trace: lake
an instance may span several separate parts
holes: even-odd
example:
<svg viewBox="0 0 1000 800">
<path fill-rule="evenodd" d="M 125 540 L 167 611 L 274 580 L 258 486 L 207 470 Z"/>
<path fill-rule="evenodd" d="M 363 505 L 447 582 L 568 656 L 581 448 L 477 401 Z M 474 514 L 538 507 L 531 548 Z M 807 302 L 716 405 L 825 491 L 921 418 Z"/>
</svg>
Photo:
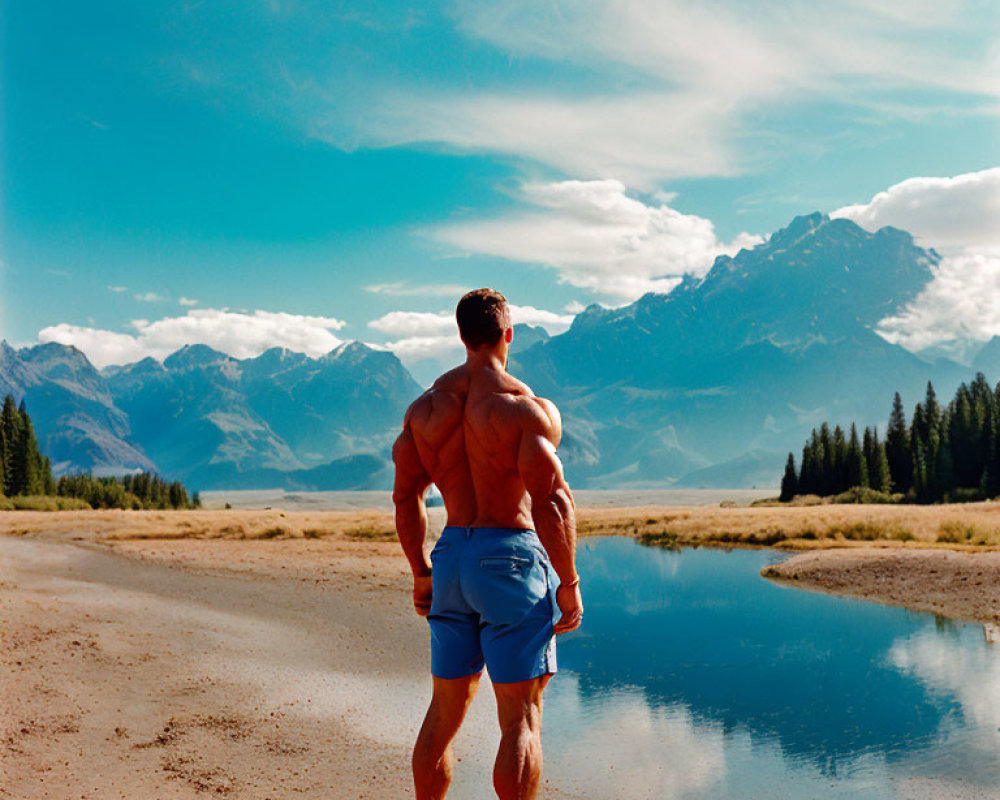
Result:
<svg viewBox="0 0 1000 800">
<path fill-rule="evenodd" d="M 556 785 L 591 798 L 790 798 L 872 798 L 1000 798 L 1000 645 L 987 644 L 982 626 L 950 622 L 931 615 L 787 588 L 759 578 L 759 569 L 787 556 L 772 550 L 685 550 L 677 552 L 646 548 L 625 537 L 581 540 L 578 560 L 585 590 L 585 626 L 559 640 L 559 674 L 550 684 L 545 712 L 546 773 Z"/>
</svg>

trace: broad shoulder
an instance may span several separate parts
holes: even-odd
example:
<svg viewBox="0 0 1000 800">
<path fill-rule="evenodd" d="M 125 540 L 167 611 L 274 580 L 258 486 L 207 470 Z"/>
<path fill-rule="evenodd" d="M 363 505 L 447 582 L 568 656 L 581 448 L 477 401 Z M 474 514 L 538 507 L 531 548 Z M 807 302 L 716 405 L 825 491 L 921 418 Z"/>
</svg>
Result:
<svg viewBox="0 0 1000 800">
<path fill-rule="evenodd" d="M 447 424 L 460 418 L 468 390 L 468 378 L 463 367 L 458 367 L 439 377 L 432 386 L 420 395 L 409 407 L 404 418 L 404 427 L 415 427 L 419 428 L 433 427 L 441 423 Z"/>
<path fill-rule="evenodd" d="M 505 416 L 513 423 L 519 432 L 542 436 L 558 445 L 561 439 L 561 418 L 557 407 L 552 401 L 531 394 L 511 393 L 498 394 L 498 401 Z"/>
<path fill-rule="evenodd" d="M 427 390 L 410 405 L 404 417 L 404 427 L 415 427 L 419 429 L 433 425 L 437 422 L 461 415 L 463 404 L 463 398 L 456 394 L 445 390 L 431 388 Z"/>
<path fill-rule="evenodd" d="M 470 377 L 468 369 L 466 365 L 460 365 L 444 373 L 436 379 L 431 387 L 430 392 L 444 392 L 457 395 L 462 396 L 468 393 L 470 381 Z"/>
</svg>

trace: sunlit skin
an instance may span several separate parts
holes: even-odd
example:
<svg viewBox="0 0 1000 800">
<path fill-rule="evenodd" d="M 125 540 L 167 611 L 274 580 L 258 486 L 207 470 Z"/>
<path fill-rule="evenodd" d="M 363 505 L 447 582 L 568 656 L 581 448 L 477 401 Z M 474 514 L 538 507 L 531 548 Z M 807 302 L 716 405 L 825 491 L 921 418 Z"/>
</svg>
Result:
<svg viewBox="0 0 1000 800">
<path fill-rule="evenodd" d="M 496 345 L 467 350 L 466 362 L 444 374 L 407 410 L 402 431 L 392 450 L 396 471 L 394 494 L 397 533 L 414 575 L 413 601 L 416 612 L 424 617 L 430 610 L 432 590 L 431 563 L 425 546 L 427 517 L 424 496 L 432 482 L 440 489 L 450 525 L 535 529 L 561 582 L 556 598 L 561 615 L 554 628 L 557 635 L 579 628 L 583 610 L 575 563 L 575 506 L 556 451 L 562 435 L 558 409 L 505 371 L 513 332 L 508 321 Z M 542 695 L 550 674 L 525 681 L 494 685 L 502 737 L 493 774 L 494 788 L 501 800 L 536 798 L 542 767 L 541 739 Z M 417 800 L 444 798 L 450 783 L 454 760 L 451 745 L 478 687 L 480 673 L 469 677 L 449 680 L 434 678 L 433 696 L 413 752 L 413 772 Z"/>
</svg>

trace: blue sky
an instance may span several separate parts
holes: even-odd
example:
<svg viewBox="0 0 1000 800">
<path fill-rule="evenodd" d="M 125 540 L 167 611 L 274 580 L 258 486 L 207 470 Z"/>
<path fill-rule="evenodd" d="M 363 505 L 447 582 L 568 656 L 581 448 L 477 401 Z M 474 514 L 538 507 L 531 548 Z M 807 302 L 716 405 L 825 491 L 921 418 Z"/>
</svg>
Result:
<svg viewBox="0 0 1000 800">
<path fill-rule="evenodd" d="M 815 4 L 653 2 L 343 3 L 288 0 L 120 3 L 39 1 L 2 6 L 2 244 L 0 335 L 19 345 L 48 338 L 75 343 L 98 363 L 130 360 L 199 338 L 241 356 L 273 343 L 316 351 L 345 338 L 390 345 L 421 374 L 456 357 L 448 314 L 462 288 L 495 284 L 518 308 L 518 317 L 559 331 L 587 303 L 626 303 L 646 291 L 667 291 L 682 273 L 703 274 L 715 255 L 751 245 L 803 212 L 843 210 L 868 226 L 899 224 L 952 257 L 952 285 L 968 272 L 1000 297 L 1000 172 L 1000 13 L 995 2 L 852 0 Z M 946 326 L 948 314 L 929 320 L 927 307 L 903 320 L 899 341 L 910 342 L 917 326 Z M 1000 298 L 976 331 L 938 331 L 941 336 L 983 337 L 1000 324 Z M 926 209 L 947 208 L 948 226 Z"/>
</svg>

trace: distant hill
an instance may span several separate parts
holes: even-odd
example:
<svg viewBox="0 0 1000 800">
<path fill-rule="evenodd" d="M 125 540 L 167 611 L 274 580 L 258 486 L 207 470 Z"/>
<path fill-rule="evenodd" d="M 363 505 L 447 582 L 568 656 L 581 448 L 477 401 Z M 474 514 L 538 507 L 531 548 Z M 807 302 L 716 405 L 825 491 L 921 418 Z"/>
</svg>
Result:
<svg viewBox="0 0 1000 800">
<path fill-rule="evenodd" d="M 542 394 L 552 397 L 562 408 L 566 433 L 564 452 L 569 476 L 582 486 L 602 487 L 620 481 L 688 485 L 720 485 L 713 475 L 724 474 L 729 486 L 750 486 L 766 474 L 781 475 L 784 453 L 799 445 L 812 426 L 825 418 L 884 424 L 889 412 L 884 400 L 899 388 L 916 400 L 928 378 L 956 386 L 968 370 L 944 359 L 931 363 L 879 337 L 872 327 L 918 294 L 931 278 L 938 255 L 916 246 L 908 233 L 889 227 L 870 234 L 851 221 L 817 214 L 799 217 L 763 244 L 732 257 L 719 257 L 703 280 L 686 279 L 668 295 L 648 294 L 630 305 L 612 310 L 592 305 L 577 317 L 569 331 L 517 354 L 510 368 Z M 724 472 L 703 471 L 709 465 L 724 465 Z"/>
<path fill-rule="evenodd" d="M 0 397 L 11 393 L 18 403 L 24 398 L 31 413 L 41 451 L 50 458 L 55 472 L 94 471 L 152 470 L 155 466 L 132 437 L 128 417 L 115 404 L 105 380 L 80 351 L 72 347 L 53 343 L 44 344 L 15 351 L 7 342 L 0 342 Z"/>
<path fill-rule="evenodd" d="M 422 390 L 393 354 L 351 341 L 318 358 L 275 348 L 251 359 L 238 360 L 203 345 L 186 346 L 160 362 L 151 358 L 98 372 L 78 349 L 53 342 L 16 351 L 5 342 L 0 344 L 0 395 L 12 393 L 18 401 L 27 398 L 43 449 L 58 472 L 94 470 L 98 474 L 152 469 L 199 489 L 279 487 L 297 489 L 389 488 L 391 481 L 389 451 L 407 406 Z"/>
<path fill-rule="evenodd" d="M 163 471 L 181 476 L 187 483 L 204 488 L 240 488 L 248 480 L 258 487 L 282 485 L 286 488 L 355 488 L 386 470 L 391 444 L 399 429 L 405 408 L 422 390 L 393 354 L 351 341 L 316 359 L 276 347 L 252 359 L 238 360 L 203 345 L 188 345 L 160 363 L 148 359 L 129 366 L 106 370 L 109 389 L 116 402 L 132 422 L 135 439 Z M 377 460 L 354 462 L 357 476 L 332 467 L 331 462 L 364 453 Z M 389 486 L 383 475 L 379 488 Z"/>
</svg>

